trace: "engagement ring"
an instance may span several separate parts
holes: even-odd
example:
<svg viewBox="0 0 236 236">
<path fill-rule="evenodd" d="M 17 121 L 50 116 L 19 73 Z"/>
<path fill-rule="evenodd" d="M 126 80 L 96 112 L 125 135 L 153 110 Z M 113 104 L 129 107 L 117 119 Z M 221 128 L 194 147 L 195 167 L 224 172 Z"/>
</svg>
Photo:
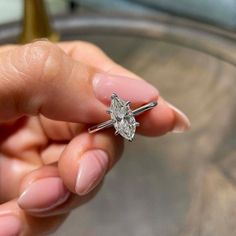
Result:
<svg viewBox="0 0 236 236">
<path fill-rule="evenodd" d="M 107 111 L 110 116 L 111 116 L 111 120 L 109 120 L 94 126 L 88 129 L 89 134 L 90 133 L 94 133 L 105 128 L 108 128 L 114 126 L 115 130 L 115 135 L 119 134 L 126 139 L 130 141 L 134 139 L 136 128 L 140 124 L 135 120 L 135 116 L 139 115 L 144 112 L 151 109 L 157 105 L 157 101 L 151 102 L 132 111 L 130 107 L 130 103 L 129 101 L 125 101 L 119 97 L 115 94 L 112 94 L 111 99 L 111 104 L 109 110 Z"/>
</svg>

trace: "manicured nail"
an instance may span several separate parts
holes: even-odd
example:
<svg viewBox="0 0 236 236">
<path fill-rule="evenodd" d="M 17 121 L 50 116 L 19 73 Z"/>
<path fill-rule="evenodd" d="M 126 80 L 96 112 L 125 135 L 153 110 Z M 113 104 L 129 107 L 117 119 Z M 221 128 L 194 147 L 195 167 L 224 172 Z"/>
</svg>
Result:
<svg viewBox="0 0 236 236">
<path fill-rule="evenodd" d="M 27 211 L 32 212 L 43 212 L 51 210 L 64 203 L 68 198 L 70 194 L 59 177 L 50 177 L 46 178 L 43 178 L 36 181 L 29 185 L 20 196 L 18 200 L 18 203 L 21 208 Z"/>
<path fill-rule="evenodd" d="M 91 150 L 84 153 L 81 158 L 79 162 L 78 174 L 77 177 L 75 189 L 78 195 L 84 195 L 86 194 L 95 188 L 100 182 L 103 178 L 107 170 L 109 161 L 108 156 L 105 152 L 99 149 L 95 150 Z"/>
<path fill-rule="evenodd" d="M 121 76 L 112 75 L 104 73 L 96 74 L 92 82 L 95 95 L 100 101 L 106 104 L 110 101 L 110 96 L 111 98 L 112 93 L 116 93 L 119 96 L 125 100 L 130 101 L 134 103 L 146 103 L 157 99 L 159 93 L 157 89 L 144 80 L 132 78 Z"/>
<path fill-rule="evenodd" d="M 166 104 L 174 111 L 175 115 L 175 124 L 171 132 L 176 133 L 181 133 L 189 129 L 191 125 L 190 121 L 186 115 L 181 111 L 180 110 L 169 103 Z"/>
<path fill-rule="evenodd" d="M 20 219 L 16 216 L 12 215 L 8 214 L 10 215 L 0 215 L 0 236 L 19 236 L 22 231 L 22 223 Z"/>
</svg>

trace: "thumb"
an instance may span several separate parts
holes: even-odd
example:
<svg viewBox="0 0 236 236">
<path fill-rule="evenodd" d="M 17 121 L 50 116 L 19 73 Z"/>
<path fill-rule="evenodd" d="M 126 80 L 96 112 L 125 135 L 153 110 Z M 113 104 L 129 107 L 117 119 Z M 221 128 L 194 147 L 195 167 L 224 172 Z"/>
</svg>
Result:
<svg viewBox="0 0 236 236">
<path fill-rule="evenodd" d="M 106 117 L 105 110 L 111 95 L 114 92 L 127 100 L 131 100 L 136 106 L 157 99 L 158 93 L 156 89 L 143 80 L 109 75 L 92 66 L 89 66 L 74 60 L 66 54 L 56 45 L 49 42 L 40 41 L 30 44 L 16 47 L 13 49 L 0 53 L 0 121 L 15 118 L 24 115 L 33 115 L 42 114 L 51 119 L 75 122 L 92 123 L 100 121 Z"/>
</svg>

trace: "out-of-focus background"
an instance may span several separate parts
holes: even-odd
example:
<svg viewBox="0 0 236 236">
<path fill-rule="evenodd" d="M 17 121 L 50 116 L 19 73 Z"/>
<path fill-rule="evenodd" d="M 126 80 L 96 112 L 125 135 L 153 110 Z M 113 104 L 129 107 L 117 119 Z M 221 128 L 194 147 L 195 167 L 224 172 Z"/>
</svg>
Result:
<svg viewBox="0 0 236 236">
<path fill-rule="evenodd" d="M 134 142 L 127 144 L 123 158 L 109 174 L 99 195 L 91 202 L 74 211 L 55 235 L 108 236 L 228 236 L 236 235 L 236 137 L 235 133 L 236 103 L 236 0 L 93 0 L 73 1 L 57 0 L 44 1 L 49 9 L 50 23 L 60 35 L 62 40 L 88 40 L 98 45 L 114 60 L 143 77 L 158 88 L 163 96 L 185 112 L 192 122 L 192 130 L 183 134 L 170 134 L 157 138 L 146 138 L 138 136 Z M 19 0 L 4 1 L 0 0 L 0 43 L 17 41 L 22 28 L 21 22 L 23 1 Z"/>
<path fill-rule="evenodd" d="M 90 11 L 117 13 L 115 12 L 127 12 L 132 14 L 143 13 L 147 13 L 149 14 L 159 12 L 167 12 L 176 15 L 181 15 L 186 17 L 209 22 L 232 28 L 236 28 L 236 1 L 234 0 L 180 0 L 176 1 L 172 0 L 98 0 L 45 0 L 49 9 L 51 14 L 66 13 L 72 9 L 73 11 L 78 13 L 82 8 Z M 0 0 L 1 15 L 0 16 L 1 22 L 5 22 L 20 19 L 22 15 L 23 1 L 25 0 L 14 0 L 8 1 Z"/>
</svg>

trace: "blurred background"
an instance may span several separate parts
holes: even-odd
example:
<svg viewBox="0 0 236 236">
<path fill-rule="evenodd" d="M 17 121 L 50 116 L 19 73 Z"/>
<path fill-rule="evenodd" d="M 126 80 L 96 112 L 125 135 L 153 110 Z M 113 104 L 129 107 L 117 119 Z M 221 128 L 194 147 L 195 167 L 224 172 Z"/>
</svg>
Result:
<svg viewBox="0 0 236 236">
<path fill-rule="evenodd" d="M 49 18 L 40 18 L 33 11 L 32 1 L 13 0 L 9 1 L 0 0 L 0 43 L 25 42 L 36 36 L 44 37 L 53 36 L 52 40 L 85 40 L 95 43 L 117 62 L 138 74 L 157 87 L 166 99 L 184 111 L 189 117 L 192 123 L 191 131 L 183 134 L 170 134 L 157 138 L 146 138 L 138 136 L 133 143 L 127 143 L 123 158 L 109 174 L 99 195 L 91 202 L 75 210 L 58 231 L 53 235 L 112 236 L 208 236 L 216 235 L 227 236 L 236 235 L 236 137 L 235 133 L 236 119 L 236 0 L 83 0 L 79 1 L 53 0 L 45 1 Z M 28 4 L 28 8 L 23 5 Z"/>
</svg>

